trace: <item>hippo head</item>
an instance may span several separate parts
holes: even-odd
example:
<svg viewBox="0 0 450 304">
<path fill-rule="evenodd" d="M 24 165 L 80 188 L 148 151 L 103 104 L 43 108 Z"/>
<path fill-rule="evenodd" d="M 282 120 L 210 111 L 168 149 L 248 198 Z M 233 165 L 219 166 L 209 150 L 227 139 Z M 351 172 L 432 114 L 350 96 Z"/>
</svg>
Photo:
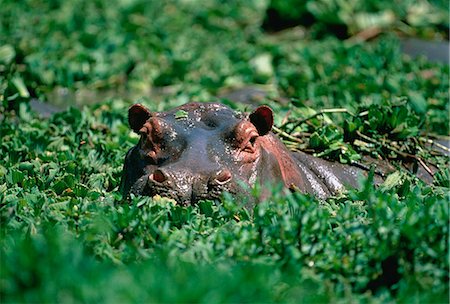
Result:
<svg viewBox="0 0 450 304">
<path fill-rule="evenodd" d="M 263 105 L 250 114 L 243 114 L 217 103 L 189 103 L 166 112 L 151 112 L 141 104 L 136 104 L 130 107 L 128 116 L 130 128 L 140 136 L 139 143 L 128 152 L 125 161 L 122 183 L 122 191 L 125 195 L 130 194 L 151 196 L 158 195 L 174 199 L 182 205 L 194 204 L 201 199 L 216 199 L 225 191 L 233 194 L 246 193 L 245 189 L 254 185 L 257 179 L 261 179 L 262 175 L 269 175 L 269 179 L 281 180 L 279 169 L 266 165 L 268 156 L 262 147 L 263 139 L 270 134 L 273 123 L 273 113 L 269 107 Z"/>
</svg>

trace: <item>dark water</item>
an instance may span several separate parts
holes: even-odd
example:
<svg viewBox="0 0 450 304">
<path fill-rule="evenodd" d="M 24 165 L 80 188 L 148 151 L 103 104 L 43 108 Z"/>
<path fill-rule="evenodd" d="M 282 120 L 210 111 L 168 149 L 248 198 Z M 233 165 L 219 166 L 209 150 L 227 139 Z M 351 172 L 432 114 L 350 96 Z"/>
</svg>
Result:
<svg viewBox="0 0 450 304">
<path fill-rule="evenodd" d="M 402 52 L 413 57 L 421 56 L 425 56 L 428 60 L 432 62 L 450 64 L 449 51 L 449 41 L 429 41 L 421 40 L 413 38 L 409 38 L 401 40 L 401 46 Z"/>
</svg>

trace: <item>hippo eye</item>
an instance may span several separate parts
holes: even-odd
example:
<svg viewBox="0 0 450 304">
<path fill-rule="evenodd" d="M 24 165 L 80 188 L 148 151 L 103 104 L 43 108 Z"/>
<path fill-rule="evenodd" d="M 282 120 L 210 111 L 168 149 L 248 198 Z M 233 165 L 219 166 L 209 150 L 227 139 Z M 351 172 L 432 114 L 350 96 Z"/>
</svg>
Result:
<svg viewBox="0 0 450 304">
<path fill-rule="evenodd" d="M 210 119 L 208 119 L 204 121 L 205 126 L 212 129 L 217 127 L 217 123 L 214 121 Z"/>
</svg>

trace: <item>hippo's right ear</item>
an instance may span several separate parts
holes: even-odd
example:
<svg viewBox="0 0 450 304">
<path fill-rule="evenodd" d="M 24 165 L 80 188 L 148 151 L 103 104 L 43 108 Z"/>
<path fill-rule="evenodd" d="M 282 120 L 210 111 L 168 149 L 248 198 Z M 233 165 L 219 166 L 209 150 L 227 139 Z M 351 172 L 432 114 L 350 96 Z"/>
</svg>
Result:
<svg viewBox="0 0 450 304">
<path fill-rule="evenodd" d="M 259 107 L 254 111 L 249 116 L 250 121 L 254 124 L 260 136 L 266 135 L 267 133 L 271 131 L 273 124 L 273 112 L 271 108 L 267 106 L 264 105 Z"/>
<path fill-rule="evenodd" d="M 147 120 L 151 117 L 151 112 L 144 106 L 140 104 L 136 104 L 132 106 L 131 106 L 128 111 L 128 121 L 131 128 L 134 132 L 138 133 L 139 131 Z"/>
</svg>

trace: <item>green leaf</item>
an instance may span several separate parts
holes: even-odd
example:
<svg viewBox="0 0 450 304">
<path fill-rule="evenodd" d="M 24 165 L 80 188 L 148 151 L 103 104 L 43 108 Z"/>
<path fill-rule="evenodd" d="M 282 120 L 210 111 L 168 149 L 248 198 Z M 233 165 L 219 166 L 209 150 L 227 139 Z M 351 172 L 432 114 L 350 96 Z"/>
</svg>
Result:
<svg viewBox="0 0 450 304">
<path fill-rule="evenodd" d="M 0 177 L 2 177 L 6 175 L 8 171 L 4 166 L 0 165 Z"/>
<path fill-rule="evenodd" d="M 416 92 L 412 91 L 408 93 L 409 100 L 412 108 L 417 114 L 425 114 L 427 110 L 427 102 L 423 95 L 418 92 Z"/>
<path fill-rule="evenodd" d="M 5 44 L 7 45 L 0 46 L 0 62 L 1 62 L 8 65 L 9 64 L 10 64 L 15 57 L 16 54 L 14 49 L 11 45 Z"/>
<path fill-rule="evenodd" d="M 403 173 L 399 171 L 392 172 L 394 173 L 389 174 L 385 181 L 382 183 L 381 187 L 386 190 L 392 189 L 393 188 L 401 184 L 404 177 Z"/>
<path fill-rule="evenodd" d="M 178 110 L 175 114 L 175 119 L 179 120 L 183 119 L 187 119 L 188 117 L 188 112 L 187 112 L 183 110 Z"/>
<path fill-rule="evenodd" d="M 22 78 L 18 76 L 17 76 L 12 79 L 12 82 L 14 86 L 15 86 L 19 94 L 22 98 L 29 98 L 30 96 L 29 92 Z"/>
<path fill-rule="evenodd" d="M 10 169 L 9 172 L 6 177 L 7 181 L 11 184 L 17 184 L 23 182 L 25 175 L 24 173 L 16 169 Z"/>
</svg>

